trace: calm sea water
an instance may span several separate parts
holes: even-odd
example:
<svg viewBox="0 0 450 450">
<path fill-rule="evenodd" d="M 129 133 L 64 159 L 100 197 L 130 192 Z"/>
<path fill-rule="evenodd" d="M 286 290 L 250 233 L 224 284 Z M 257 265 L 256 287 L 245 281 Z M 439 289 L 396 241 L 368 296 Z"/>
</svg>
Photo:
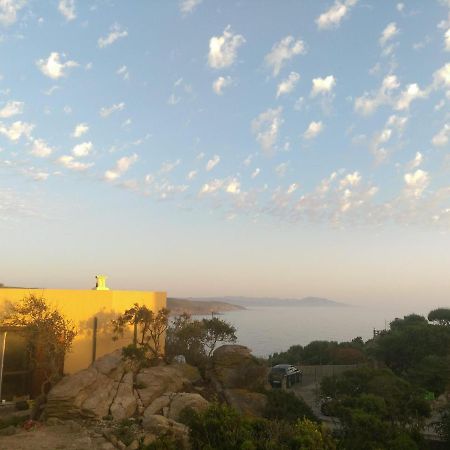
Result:
<svg viewBox="0 0 450 450">
<path fill-rule="evenodd" d="M 233 324 L 237 329 L 238 343 L 249 347 L 256 356 L 267 356 L 271 353 L 286 350 L 292 345 L 298 344 L 305 345 L 314 340 L 325 340 L 346 341 L 358 336 L 366 340 L 373 336 L 373 329 L 384 329 L 393 319 L 412 313 L 408 308 L 388 311 L 380 308 L 354 307 L 331 308 L 323 307 L 249 307 L 245 310 L 227 312 L 219 317 Z M 425 311 L 415 311 L 420 314 L 425 314 Z"/>
</svg>

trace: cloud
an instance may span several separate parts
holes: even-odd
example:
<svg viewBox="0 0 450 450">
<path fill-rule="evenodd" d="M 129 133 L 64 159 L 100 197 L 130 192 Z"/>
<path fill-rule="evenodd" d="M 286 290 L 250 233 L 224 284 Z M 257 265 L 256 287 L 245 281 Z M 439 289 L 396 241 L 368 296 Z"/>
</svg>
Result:
<svg viewBox="0 0 450 450">
<path fill-rule="evenodd" d="M 428 95 L 426 91 L 421 90 L 419 86 L 415 83 L 407 85 L 405 90 L 401 92 L 400 96 L 396 100 L 394 107 L 397 110 L 405 110 L 409 109 L 411 102 L 417 99 L 424 98 Z"/>
<path fill-rule="evenodd" d="M 93 146 L 92 142 L 88 141 L 90 142 L 85 142 L 75 145 L 72 150 L 72 154 L 76 157 L 84 157 L 89 155 L 91 151 Z"/>
<path fill-rule="evenodd" d="M 75 6 L 75 0 L 60 0 L 58 7 L 59 12 L 65 17 L 67 21 L 69 21 L 74 20 L 77 16 L 76 17 Z"/>
<path fill-rule="evenodd" d="M 232 83 L 232 78 L 229 76 L 225 76 L 227 77 L 219 76 L 213 83 L 212 88 L 213 86 L 213 91 L 218 95 L 222 95 L 223 93 L 223 89 L 231 85 Z"/>
<path fill-rule="evenodd" d="M 32 151 L 31 149 L 31 154 L 38 157 L 43 158 L 50 156 L 53 152 L 53 150 L 44 140 L 40 139 L 35 139 L 33 142 Z"/>
<path fill-rule="evenodd" d="M 289 93 L 293 90 L 300 79 L 300 75 L 296 72 L 291 72 L 288 77 L 284 80 L 280 82 L 277 88 L 277 93 L 276 95 L 277 99 L 280 95 L 284 95 Z"/>
<path fill-rule="evenodd" d="M 287 162 L 283 162 L 276 166 L 274 170 L 278 177 L 284 177 L 285 176 L 288 169 L 289 165 Z"/>
<path fill-rule="evenodd" d="M 251 175 L 252 180 L 253 179 L 255 178 L 260 174 L 261 170 L 258 168 L 256 168 Z"/>
<path fill-rule="evenodd" d="M 17 122 L 12 123 L 9 127 L 0 122 L 0 134 L 2 134 L 15 143 L 17 141 L 23 136 L 30 138 L 31 133 L 35 126 L 32 124 L 20 121 L 15 121 Z"/>
<path fill-rule="evenodd" d="M 115 23 L 110 28 L 110 33 L 105 37 L 100 37 L 98 40 L 98 47 L 100 48 L 104 48 L 112 44 L 119 39 L 126 37 L 128 34 L 127 30 L 122 29 L 122 28 L 119 24 Z"/>
<path fill-rule="evenodd" d="M 215 179 L 205 184 L 204 183 L 200 191 L 200 194 L 213 194 L 220 190 L 223 186 L 224 184 L 224 180 L 219 179 Z"/>
<path fill-rule="evenodd" d="M 26 0 L 0 0 L 0 24 L 7 26 L 11 25 L 17 21 L 17 15 L 18 11 L 24 7 L 26 3 Z"/>
<path fill-rule="evenodd" d="M 240 193 L 240 183 L 236 178 L 232 178 L 227 184 L 226 183 L 225 190 L 227 193 L 235 195 Z"/>
<path fill-rule="evenodd" d="M 384 78 L 381 86 L 377 92 L 368 93 L 366 92 L 361 96 L 356 98 L 354 105 L 355 111 L 364 115 L 369 115 L 371 114 L 382 105 L 388 104 L 392 102 L 392 92 L 400 87 L 400 85 L 395 75 L 389 75 Z"/>
<path fill-rule="evenodd" d="M 379 42 L 382 47 L 384 47 L 387 43 L 389 41 L 399 33 L 399 30 L 398 30 L 395 22 L 390 22 L 383 31 L 380 37 Z"/>
<path fill-rule="evenodd" d="M 114 104 L 110 107 L 103 107 L 101 108 L 99 113 L 102 118 L 105 118 L 111 115 L 112 113 L 124 110 L 125 106 L 125 105 L 124 101 L 120 103 Z"/>
<path fill-rule="evenodd" d="M 282 108 L 280 107 L 276 109 L 268 109 L 262 113 L 252 121 L 252 131 L 256 137 L 256 139 L 265 153 L 271 153 L 273 150 L 277 140 L 280 128 L 283 123 L 282 112 Z"/>
<path fill-rule="evenodd" d="M 343 2 L 338 0 L 336 0 L 332 6 L 325 12 L 320 15 L 316 20 L 317 25 L 320 30 L 336 28 L 339 27 L 340 23 L 343 19 L 349 12 L 352 7 L 357 3 L 357 0 L 347 0 Z"/>
<path fill-rule="evenodd" d="M 62 77 L 67 76 L 67 70 L 71 68 L 79 66 L 77 62 L 70 60 L 65 62 L 61 62 L 61 55 L 57 52 L 51 52 L 50 56 L 46 59 L 41 59 L 36 62 L 38 67 L 44 75 L 53 79 L 58 79 Z"/>
<path fill-rule="evenodd" d="M 56 161 L 60 164 L 66 168 L 71 170 L 78 171 L 84 171 L 88 169 L 94 165 L 93 163 L 84 163 L 76 160 L 74 156 L 68 155 L 63 155 Z"/>
<path fill-rule="evenodd" d="M 81 124 L 77 124 L 74 130 L 71 135 L 72 137 L 77 138 L 81 137 L 83 135 L 89 131 L 89 126 L 85 123 L 79 123 Z"/>
<path fill-rule="evenodd" d="M 181 0 L 179 3 L 179 7 L 180 11 L 183 15 L 187 15 L 193 12 L 195 8 L 196 8 L 201 4 L 203 0 Z"/>
<path fill-rule="evenodd" d="M 189 172 L 186 178 L 189 180 L 194 180 L 196 177 L 198 173 L 198 171 L 197 170 L 193 170 Z"/>
<path fill-rule="evenodd" d="M 360 173 L 356 170 L 355 172 L 347 174 L 344 178 L 342 178 L 339 184 L 339 185 L 341 189 L 349 187 L 349 186 L 354 187 L 359 185 L 361 181 L 362 177 Z"/>
<path fill-rule="evenodd" d="M 108 181 L 113 181 L 121 177 L 124 173 L 128 171 L 131 166 L 136 163 L 138 159 L 138 155 L 136 153 L 129 156 L 125 156 L 119 159 L 116 163 L 115 168 L 111 170 L 107 170 L 104 175 L 105 179 Z"/>
<path fill-rule="evenodd" d="M 314 97 L 320 94 L 327 94 L 331 93 L 336 84 L 336 80 L 332 74 L 324 78 L 314 78 L 312 81 L 312 85 L 311 96 Z"/>
<path fill-rule="evenodd" d="M 302 40 L 295 40 L 293 36 L 288 35 L 279 42 L 273 45 L 272 49 L 265 57 L 265 61 L 266 65 L 272 69 L 273 76 L 277 76 L 285 63 L 297 55 L 306 53 L 306 49 L 305 44 Z"/>
<path fill-rule="evenodd" d="M 436 147 L 441 147 L 445 146 L 449 143 L 450 135 L 450 124 L 444 124 L 444 125 L 441 129 L 432 139 L 432 144 Z"/>
<path fill-rule="evenodd" d="M 406 166 L 408 170 L 412 170 L 418 167 L 423 163 L 423 158 L 424 160 L 422 153 L 418 152 L 416 152 L 416 154 L 413 160 L 409 161 Z"/>
<path fill-rule="evenodd" d="M 404 180 L 406 185 L 405 192 L 407 196 L 411 196 L 416 198 L 420 198 L 425 190 L 429 184 L 430 178 L 428 173 L 420 169 L 419 169 L 412 173 L 408 173 L 404 175 Z"/>
<path fill-rule="evenodd" d="M 24 109 L 24 102 L 16 101 L 10 101 L 1 109 L 0 110 L 0 118 L 8 118 L 17 115 L 22 114 Z"/>
<path fill-rule="evenodd" d="M 446 63 L 446 64 L 435 72 L 434 71 L 433 78 L 433 82 L 432 86 L 434 89 L 443 88 L 449 88 L 450 86 L 450 63 Z"/>
<path fill-rule="evenodd" d="M 179 164 L 180 166 L 181 160 L 179 159 L 177 160 L 172 162 L 168 161 L 163 163 L 158 173 L 165 174 L 172 172 Z"/>
<path fill-rule="evenodd" d="M 209 46 L 208 63 L 211 68 L 220 69 L 231 66 L 234 63 L 237 56 L 237 51 L 239 47 L 245 43 L 245 39 L 242 35 L 234 34 L 231 29 L 231 25 L 228 25 L 221 36 L 214 36 L 210 39 Z"/>
<path fill-rule="evenodd" d="M 321 121 L 315 122 L 317 121 L 312 121 L 309 125 L 305 132 L 303 133 L 303 137 L 308 140 L 315 138 L 317 136 L 323 131 L 324 127 L 322 122 Z"/>
<path fill-rule="evenodd" d="M 220 158 L 218 155 L 214 155 L 212 159 L 208 160 L 208 161 L 205 167 L 206 171 L 210 171 L 220 162 Z"/>
<path fill-rule="evenodd" d="M 126 65 L 124 65 L 120 67 L 116 72 L 117 75 L 121 76 L 123 80 L 129 80 L 130 75 L 128 69 Z"/>
</svg>

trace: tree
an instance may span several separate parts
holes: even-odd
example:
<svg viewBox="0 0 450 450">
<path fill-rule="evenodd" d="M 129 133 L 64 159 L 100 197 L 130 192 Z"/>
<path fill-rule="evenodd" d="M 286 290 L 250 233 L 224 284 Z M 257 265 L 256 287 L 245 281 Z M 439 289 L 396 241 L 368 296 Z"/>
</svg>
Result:
<svg viewBox="0 0 450 450">
<path fill-rule="evenodd" d="M 52 386 L 61 378 L 65 354 L 70 351 L 74 339 L 77 333 L 75 326 L 56 309 L 47 303 L 44 298 L 32 294 L 17 303 L 8 305 L 7 311 L 2 320 L 2 325 L 18 327 L 21 334 L 25 337 L 31 368 L 38 373 L 42 381 L 40 388 L 44 397 L 48 389 Z"/>
<path fill-rule="evenodd" d="M 132 326 L 135 331 L 133 345 L 129 346 L 124 349 L 124 355 L 128 356 L 132 359 L 137 358 L 157 359 L 163 356 L 163 336 L 167 329 L 169 324 L 169 310 L 165 308 L 160 309 L 156 314 L 146 306 L 135 303 L 133 307 L 127 310 L 116 319 L 112 321 L 113 329 L 113 339 L 115 340 L 124 335 L 125 330 Z"/>
<path fill-rule="evenodd" d="M 428 315 L 428 320 L 431 322 L 436 322 L 440 325 L 446 326 L 450 326 L 450 309 L 446 308 L 437 308 L 439 309 L 432 310 Z"/>
<path fill-rule="evenodd" d="M 210 358 L 216 347 L 217 343 L 228 342 L 236 342 L 237 339 L 236 334 L 236 328 L 230 324 L 225 321 L 221 320 L 217 318 L 212 318 L 210 319 L 203 319 L 202 323 L 204 331 L 203 339 L 203 344 L 206 350 L 208 358 L 209 356 Z"/>
</svg>

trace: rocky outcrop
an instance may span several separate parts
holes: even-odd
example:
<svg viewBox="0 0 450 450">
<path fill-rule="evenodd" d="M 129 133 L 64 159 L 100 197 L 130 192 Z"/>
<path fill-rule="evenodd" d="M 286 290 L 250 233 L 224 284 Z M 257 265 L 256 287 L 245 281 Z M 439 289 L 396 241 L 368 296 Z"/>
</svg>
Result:
<svg viewBox="0 0 450 450">
<path fill-rule="evenodd" d="M 209 402 L 203 398 L 199 393 L 192 393 L 180 392 L 178 393 L 166 393 L 162 396 L 154 400 L 146 409 L 144 413 L 144 417 L 157 414 L 162 415 L 170 419 L 179 420 L 181 413 L 186 407 L 198 412 L 205 410 L 209 406 Z"/>
<path fill-rule="evenodd" d="M 180 448 L 189 448 L 189 431 L 188 427 L 173 420 L 165 417 L 161 415 L 148 415 L 144 417 L 143 422 L 143 426 L 145 430 L 157 436 L 172 436 L 176 439 L 180 441 Z"/>
<path fill-rule="evenodd" d="M 211 362 L 211 366 L 207 372 L 207 375 L 215 385 L 216 389 L 240 389 L 257 390 L 264 386 L 267 382 L 267 368 L 255 358 L 247 347 L 240 345 L 223 345 L 214 351 Z"/>
<path fill-rule="evenodd" d="M 201 378 L 197 369 L 186 364 L 163 365 L 144 369 L 138 372 L 135 378 L 133 373 L 128 370 L 122 359 L 121 351 L 117 350 L 98 359 L 89 368 L 64 378 L 52 388 L 47 397 L 47 403 L 45 413 L 47 417 L 56 417 L 64 419 L 89 418 L 101 418 L 111 415 L 113 419 L 120 420 L 130 417 L 137 411 L 142 413 L 147 406 L 166 392 L 179 392 Z"/>
</svg>

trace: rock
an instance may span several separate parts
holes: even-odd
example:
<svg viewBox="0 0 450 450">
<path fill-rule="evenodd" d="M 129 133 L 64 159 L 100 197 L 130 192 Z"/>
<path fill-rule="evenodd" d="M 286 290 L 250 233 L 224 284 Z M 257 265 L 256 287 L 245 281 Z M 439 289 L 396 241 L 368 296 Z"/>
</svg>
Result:
<svg viewBox="0 0 450 450">
<path fill-rule="evenodd" d="M 152 443 L 157 439 L 157 436 L 155 434 L 151 433 L 147 433 L 144 438 L 143 441 L 143 445 L 146 446 L 147 446 Z"/>
<path fill-rule="evenodd" d="M 194 393 L 177 393 L 173 398 L 169 406 L 168 419 L 179 420 L 181 412 L 186 408 L 190 408 L 197 412 L 200 412 L 208 408 L 209 402 L 203 398 L 200 394 Z"/>
<path fill-rule="evenodd" d="M 73 443 L 73 448 L 77 450 L 84 450 L 91 447 L 92 443 L 91 439 L 88 437 L 77 438 Z"/>
<path fill-rule="evenodd" d="M 242 414 L 253 416 L 262 416 L 264 412 L 267 402 L 267 396 L 263 394 L 249 391 L 242 389 L 227 389 L 223 392 L 228 404 L 233 407 Z"/>
<path fill-rule="evenodd" d="M 47 427 L 48 426 L 53 426 L 65 424 L 63 423 L 65 422 L 55 417 L 51 417 L 46 420 Z"/>
<path fill-rule="evenodd" d="M 48 395 L 45 410 L 47 417 L 72 418 L 86 417 L 91 418 L 100 418 L 109 414 L 109 410 L 120 386 L 120 382 L 124 373 L 124 364 L 121 358 L 121 350 L 116 350 L 115 352 L 105 355 L 97 360 L 88 368 L 69 376 L 65 377 L 51 389 Z"/>
<path fill-rule="evenodd" d="M 207 371 L 207 375 L 215 385 L 227 389 L 242 388 L 240 389 L 256 390 L 264 386 L 267 381 L 267 368 L 255 358 L 247 347 L 240 345 L 223 345 L 215 350 L 212 357 L 210 369 Z"/>
<path fill-rule="evenodd" d="M 198 369 L 186 364 L 170 365 L 146 368 L 140 371 L 136 378 L 137 391 L 140 399 L 144 407 L 148 407 L 152 402 L 166 392 L 176 392 L 180 391 L 187 385 L 189 385 L 201 379 Z"/>
<path fill-rule="evenodd" d="M 183 444 L 183 448 L 187 448 L 189 444 L 189 431 L 188 427 L 175 421 L 160 415 L 148 415 L 143 417 L 143 425 L 146 430 L 153 434 L 157 436 L 165 435 L 172 436 L 176 439 L 179 439 Z"/>
<path fill-rule="evenodd" d="M 159 397 L 152 402 L 146 409 L 144 413 L 144 414 L 148 415 L 152 415 L 159 414 L 167 407 L 169 406 L 171 402 L 171 397 L 175 394 L 171 393 L 166 393 Z M 161 414 L 164 415 L 166 414 Z"/>
<path fill-rule="evenodd" d="M 133 373 L 129 372 L 124 375 L 118 388 L 117 393 L 111 406 L 110 409 L 111 414 L 115 420 L 122 420 L 131 417 L 135 412 L 137 407 L 137 403 L 133 388 Z"/>
<path fill-rule="evenodd" d="M 136 440 L 133 441 L 133 442 L 126 447 L 126 450 L 139 450 L 139 442 Z"/>
</svg>

